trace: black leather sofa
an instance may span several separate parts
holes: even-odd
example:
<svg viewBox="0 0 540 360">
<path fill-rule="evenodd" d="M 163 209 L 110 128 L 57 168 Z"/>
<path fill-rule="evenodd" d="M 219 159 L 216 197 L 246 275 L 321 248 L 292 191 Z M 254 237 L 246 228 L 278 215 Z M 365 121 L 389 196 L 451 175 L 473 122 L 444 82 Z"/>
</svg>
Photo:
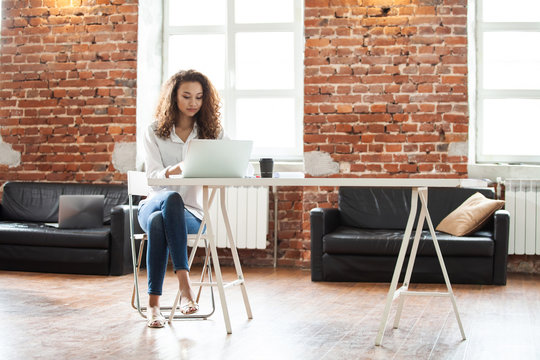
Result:
<svg viewBox="0 0 540 360">
<path fill-rule="evenodd" d="M 127 187 L 123 185 L 98 184 L 50 183 L 26 182 L 6 182 L 3 188 L 2 202 L 0 204 L 0 269 L 6 270 L 105 275 L 121 275 L 132 272 L 131 249 L 129 239 L 129 220 Z M 60 194 L 104 194 L 104 222 L 102 227 L 89 229 L 59 229 L 47 226 L 43 223 L 58 221 L 58 200 Z"/>
<path fill-rule="evenodd" d="M 345 187 L 339 189 L 339 208 L 313 208 L 310 213 L 311 229 L 311 272 L 313 281 L 343 281 L 390 282 L 392 277 L 407 221 L 411 202 L 411 190 L 391 188 L 359 188 Z M 498 209 L 480 230 L 468 236 L 458 237 L 436 231 L 437 237 L 450 279 L 451 283 L 484 284 L 506 285 L 506 274 L 509 228 L 509 212 Z M 428 207 L 434 226 L 473 194 L 478 191 L 488 198 L 494 198 L 494 191 L 489 188 L 472 189 L 468 188 L 430 188 L 428 194 Z M 412 283 L 445 283 L 426 222 L 421 236 L 417 255 L 411 279 Z M 403 281 L 408 259 L 407 255 L 399 281 Z M 409 254 L 414 234 L 413 230 L 407 254 Z"/>
</svg>

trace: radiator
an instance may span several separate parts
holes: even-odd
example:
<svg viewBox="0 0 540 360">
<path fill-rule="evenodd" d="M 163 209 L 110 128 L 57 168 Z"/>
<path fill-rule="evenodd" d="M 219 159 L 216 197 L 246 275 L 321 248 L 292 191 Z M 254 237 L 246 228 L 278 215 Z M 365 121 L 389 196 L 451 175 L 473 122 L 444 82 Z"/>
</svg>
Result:
<svg viewBox="0 0 540 360">
<path fill-rule="evenodd" d="M 244 249 L 265 249 L 267 240 L 268 220 L 269 208 L 268 191 L 268 187 L 232 187 L 226 188 L 225 201 L 233 236 L 235 240 L 237 248 Z M 220 196 L 218 191 L 215 199 L 210 209 L 210 218 L 216 238 L 216 242 L 217 246 L 223 248 L 230 247 L 227 240 L 226 229 L 221 213 L 220 204 Z"/>
<path fill-rule="evenodd" d="M 505 182 L 505 198 L 506 202 L 505 207 L 510 214 L 509 254 L 524 255 L 540 255 L 540 180 L 531 180 L 507 179 Z"/>
</svg>

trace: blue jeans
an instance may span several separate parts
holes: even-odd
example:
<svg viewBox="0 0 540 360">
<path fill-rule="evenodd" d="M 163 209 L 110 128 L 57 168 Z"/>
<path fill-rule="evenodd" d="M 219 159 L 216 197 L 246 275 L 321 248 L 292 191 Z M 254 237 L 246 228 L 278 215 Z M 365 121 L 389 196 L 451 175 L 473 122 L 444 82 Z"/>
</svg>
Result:
<svg viewBox="0 0 540 360">
<path fill-rule="evenodd" d="M 198 232 L 201 221 L 184 208 L 184 203 L 181 197 L 177 192 L 170 191 L 158 192 L 140 207 L 138 213 L 138 220 L 141 227 L 148 235 L 147 259 L 148 293 L 154 295 L 161 295 L 164 278 L 168 261 L 168 256 L 170 251 L 174 270 L 188 270 L 187 234 L 193 234 Z"/>
</svg>

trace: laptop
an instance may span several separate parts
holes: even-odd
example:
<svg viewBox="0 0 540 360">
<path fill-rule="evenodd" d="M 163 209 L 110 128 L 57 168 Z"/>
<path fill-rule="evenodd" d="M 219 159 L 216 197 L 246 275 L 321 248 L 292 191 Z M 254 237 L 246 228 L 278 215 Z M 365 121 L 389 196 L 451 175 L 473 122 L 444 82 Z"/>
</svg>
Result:
<svg viewBox="0 0 540 360">
<path fill-rule="evenodd" d="M 46 225 L 58 228 L 71 229 L 75 229 L 94 228 L 103 226 L 104 210 L 104 195 L 60 195 L 59 202 L 58 223 L 46 223 Z"/>
<path fill-rule="evenodd" d="M 245 177 L 252 148 L 254 142 L 247 140 L 223 140 L 193 139 L 188 144 L 182 172 L 184 178 L 241 178 Z"/>
</svg>

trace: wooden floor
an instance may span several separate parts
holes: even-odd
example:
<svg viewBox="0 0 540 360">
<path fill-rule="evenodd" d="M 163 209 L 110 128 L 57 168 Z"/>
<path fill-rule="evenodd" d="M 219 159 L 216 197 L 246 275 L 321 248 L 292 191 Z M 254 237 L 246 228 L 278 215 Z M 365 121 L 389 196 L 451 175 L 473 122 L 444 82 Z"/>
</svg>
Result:
<svg viewBox="0 0 540 360">
<path fill-rule="evenodd" d="M 374 343 L 388 288 L 387 283 L 312 283 L 308 271 L 288 269 L 244 268 L 245 276 L 254 316 L 253 320 L 247 319 L 239 288 L 227 289 L 233 334 L 227 336 L 220 307 L 210 319 L 202 321 L 178 321 L 161 329 L 148 329 L 145 322 L 129 305 L 133 275 L 118 277 L 84 276 L 0 271 L 0 359 L 475 359 L 540 359 L 540 276 L 510 274 L 507 286 L 454 285 L 454 289 L 468 339 L 462 342 L 449 299 L 434 297 L 411 297 L 406 300 L 400 328 L 387 327 L 382 346 L 377 348 Z M 169 272 L 166 282 L 170 302 L 175 291 L 175 280 Z M 426 290 L 445 290 L 441 285 L 419 285 L 412 288 Z M 208 308 L 208 294 L 201 303 L 203 311 Z M 230 268 L 224 268 L 228 278 L 233 274 Z M 395 309 L 395 303 L 390 318 L 392 322 Z"/>
</svg>

